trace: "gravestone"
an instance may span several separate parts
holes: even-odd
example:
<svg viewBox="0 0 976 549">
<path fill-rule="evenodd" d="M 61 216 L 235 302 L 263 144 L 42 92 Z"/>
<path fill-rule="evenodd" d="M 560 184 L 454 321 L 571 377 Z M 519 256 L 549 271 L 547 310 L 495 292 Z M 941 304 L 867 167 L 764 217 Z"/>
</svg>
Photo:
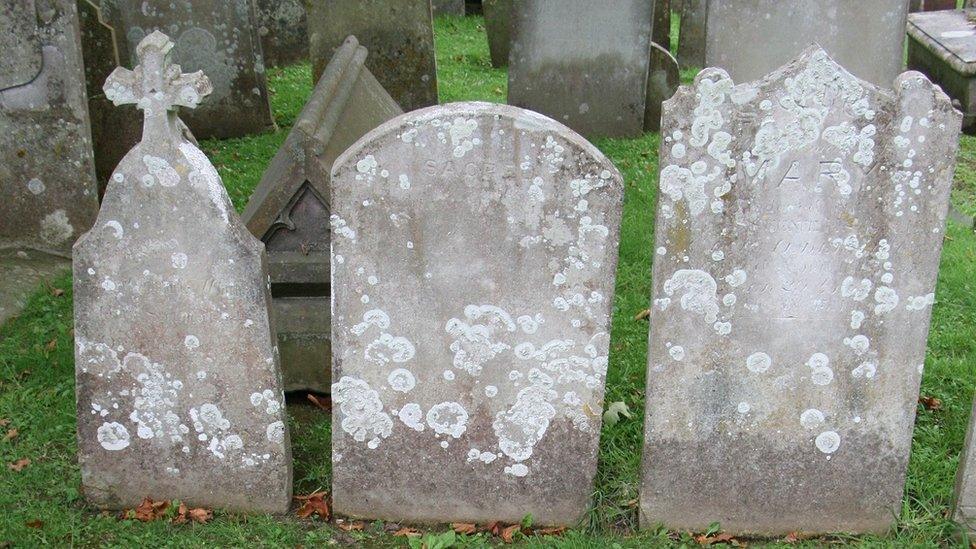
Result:
<svg viewBox="0 0 976 549">
<path fill-rule="evenodd" d="M 976 416 L 976 401 L 974 401 L 973 410 L 968 428 L 962 453 L 959 460 L 959 467 L 957 471 L 953 507 L 952 520 L 961 524 L 971 538 L 976 536 L 976 447 L 976 428 L 973 421 Z"/>
<path fill-rule="evenodd" d="M 508 66 L 511 36 L 510 28 L 511 22 L 511 13 L 514 0 L 483 0 L 483 10 L 486 33 L 489 45 L 489 49 L 492 66 L 498 68 Z"/>
<path fill-rule="evenodd" d="M 333 502 L 337 514 L 423 522 L 517 522 L 530 513 L 537 525 L 574 525 L 586 512 L 596 466 L 607 361 L 623 184 L 613 165 L 594 147 L 566 127 L 529 110 L 483 103 L 456 103 L 405 114 L 375 129 L 339 157 L 332 171 L 333 297 Z"/>
<path fill-rule="evenodd" d="M 910 0 L 909 7 L 909 12 L 932 11 L 955 10 L 957 6 L 957 0 Z"/>
<path fill-rule="evenodd" d="M 946 96 L 919 73 L 901 74 L 891 91 L 858 79 L 837 65 L 824 50 L 813 47 L 762 80 L 736 85 L 722 69 L 707 69 L 665 104 L 650 325 L 642 491 L 640 499 L 641 524 L 646 527 L 661 523 L 674 530 L 702 531 L 718 520 L 726 533 L 768 536 L 838 532 L 887 532 L 900 510 L 961 119 Z"/>
<path fill-rule="evenodd" d="M 671 0 L 654 0 L 654 18 L 652 30 L 652 42 L 657 44 L 665 50 L 670 52 L 671 44 Z"/>
<path fill-rule="evenodd" d="M 327 393 L 330 389 L 330 329 L 329 270 L 330 252 L 329 227 L 330 169 L 337 156 L 368 131 L 403 112 L 364 65 L 369 52 L 350 36 L 330 62 L 288 137 L 273 159 L 248 203 L 242 218 L 250 231 L 264 242 L 268 253 L 276 328 L 281 358 L 285 391 L 309 390 Z"/>
<path fill-rule="evenodd" d="M 710 2 L 714 2 L 717 0 L 683 0 L 680 7 L 680 17 L 677 58 L 681 69 L 694 67 L 700 68 L 705 66 L 706 28 L 706 21 Z M 754 43 L 755 37 L 742 39 Z"/>
<path fill-rule="evenodd" d="M 0 248 L 0 308 L 0 326 L 23 310 L 29 297 L 37 290 L 43 280 L 51 280 L 61 274 L 69 271 L 71 267 L 70 260 L 61 256 L 30 250 Z"/>
<path fill-rule="evenodd" d="M 976 16 L 976 10 L 958 11 L 910 14 L 908 25 L 908 68 L 922 72 L 939 85 L 945 92 L 958 102 L 964 114 L 963 128 L 969 133 L 976 132 L 976 23 L 969 18 Z"/>
<path fill-rule="evenodd" d="M 174 38 L 173 60 L 186 71 L 205 71 L 213 84 L 214 92 L 197 110 L 184 114 L 185 121 L 197 138 L 232 138 L 273 130 L 275 126 L 270 107 L 265 72 L 253 0 L 212 1 L 208 0 L 101 0 L 102 19 L 115 30 L 122 66 L 133 67 L 138 61 L 135 50 L 142 39 L 154 30 L 161 30 Z"/>
<path fill-rule="evenodd" d="M 431 3 L 434 16 L 450 15 L 451 16 L 465 16 L 465 0 L 432 0 Z"/>
<path fill-rule="evenodd" d="M 794 58 L 811 44 L 818 44 L 851 73 L 876 85 L 889 88 L 902 69 L 908 5 L 904 0 L 825 0 L 814 2 L 807 0 L 708 0 L 704 66 L 724 68 L 737 82 L 758 79 Z"/>
<path fill-rule="evenodd" d="M 677 60 L 664 48 L 652 42 L 645 105 L 644 123 L 643 127 L 644 131 L 658 131 L 660 128 L 662 103 L 672 97 L 680 84 L 680 74 Z"/>
<path fill-rule="evenodd" d="M 140 64 L 132 71 L 119 67 L 105 84 L 106 97 L 118 104 L 137 104 L 145 113 L 143 139 L 124 159 L 111 178 L 95 227 L 78 240 L 73 256 L 78 441 L 83 491 L 89 502 L 101 507 L 118 508 L 137 506 L 146 496 L 155 500 L 178 499 L 190 505 L 242 511 L 287 512 L 291 497 L 291 459 L 277 351 L 271 336 L 269 284 L 262 243 L 249 234 L 235 213 L 218 174 L 203 153 L 184 138 L 177 124 L 177 106 L 195 107 L 212 89 L 203 73 L 180 74 L 179 66 L 168 64 L 173 42 L 156 30 L 136 47 Z"/>
<path fill-rule="evenodd" d="M 566 0 L 559 2 L 540 0 L 520 0 L 513 5 L 508 95 L 509 104 L 533 110 L 554 118 L 586 136 L 634 137 L 642 133 L 650 48 L 650 39 L 653 11 L 651 0 L 620 0 L 610 9 L 587 0 Z"/>
<path fill-rule="evenodd" d="M 306 11 L 302 0 L 257 0 L 257 20 L 264 61 L 267 66 L 285 66 L 308 60 L 309 52 Z"/>
<path fill-rule="evenodd" d="M 428 1 L 353 0 L 310 0 L 307 4 L 310 39 L 310 53 L 313 65 L 313 78 L 318 81 L 328 61 L 341 46 L 347 36 L 354 35 L 369 52 L 367 67 L 399 105 L 406 111 L 436 104 L 438 100 L 431 6 Z"/>
<path fill-rule="evenodd" d="M 31 0 L 6 0 L 0 7 L 0 113 L 0 192 L 4 202 L 0 223 L 0 248 L 34 249 L 69 258 L 73 242 L 91 226 L 97 213 L 98 202 L 81 52 L 77 8 L 74 0 L 39 2 Z"/>
</svg>

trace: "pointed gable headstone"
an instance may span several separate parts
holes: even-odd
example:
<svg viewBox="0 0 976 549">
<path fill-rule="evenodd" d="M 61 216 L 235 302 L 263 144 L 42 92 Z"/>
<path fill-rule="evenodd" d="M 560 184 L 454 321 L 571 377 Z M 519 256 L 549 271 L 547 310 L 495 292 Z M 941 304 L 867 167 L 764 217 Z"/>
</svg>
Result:
<svg viewBox="0 0 976 549">
<path fill-rule="evenodd" d="M 403 112 L 364 65 L 369 52 L 350 36 L 327 67 L 289 136 L 272 161 L 251 198 L 242 217 L 251 232 L 265 242 L 269 259 L 276 324 L 286 390 L 310 390 L 327 393 L 330 389 L 330 330 L 329 281 L 330 242 L 328 228 L 331 167 L 335 159 L 361 136 Z"/>
<path fill-rule="evenodd" d="M 428 522 L 517 522 L 530 513 L 537 524 L 572 525 L 586 512 L 595 471 L 607 361 L 623 188 L 620 174 L 597 149 L 563 125 L 525 109 L 482 103 L 458 103 L 407 113 L 373 130 L 338 158 L 332 171 L 333 377 L 333 499 L 336 512 L 353 516 Z"/>
<path fill-rule="evenodd" d="M 727 533 L 775 536 L 789 533 L 886 532 L 900 510 L 961 119 L 940 90 L 918 73 L 903 73 L 890 92 L 850 75 L 819 48 L 813 48 L 761 80 L 736 85 L 722 69 L 707 69 L 666 103 L 662 126 L 660 190 L 656 220 L 640 514 L 642 526 L 701 531 L 717 521 Z"/>
<path fill-rule="evenodd" d="M 246 511 L 283 512 L 289 508 L 291 492 L 291 460 L 278 361 L 269 315 L 270 299 L 263 247 L 238 219 L 218 174 L 202 152 L 183 138 L 177 123 L 177 106 L 194 108 L 210 91 L 210 83 L 202 73 L 184 74 L 168 58 L 173 45 L 163 33 L 153 32 L 138 45 L 139 65 L 133 70 L 117 69 L 104 85 L 107 97 L 117 104 L 135 104 L 145 113 L 143 140 L 127 154 L 112 177 L 95 227 L 80 239 L 74 249 L 74 298 L 79 459 L 85 496 L 93 504 L 109 508 L 130 507 L 147 497 L 157 500 L 177 498 L 191 505 Z"/>
</svg>

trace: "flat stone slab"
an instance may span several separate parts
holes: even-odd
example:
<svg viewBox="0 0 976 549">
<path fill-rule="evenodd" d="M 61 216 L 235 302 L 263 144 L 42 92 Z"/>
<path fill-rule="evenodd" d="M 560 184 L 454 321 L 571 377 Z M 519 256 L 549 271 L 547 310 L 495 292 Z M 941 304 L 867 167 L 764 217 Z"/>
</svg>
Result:
<svg viewBox="0 0 976 549">
<path fill-rule="evenodd" d="M 976 15 L 976 10 L 953 10 L 924 13 L 914 13 L 908 16 L 908 35 L 961 74 L 968 76 L 976 76 L 976 23 L 969 18 Z"/>
<path fill-rule="evenodd" d="M 704 531 L 715 521 L 728 533 L 779 536 L 789 533 L 887 532 L 900 510 L 954 166 L 960 117 L 940 90 L 917 72 L 902 74 L 891 92 L 851 76 L 819 48 L 810 48 L 795 60 L 761 80 L 737 85 L 720 69 L 706 69 L 665 104 L 662 127 L 660 189 L 656 219 L 640 518 L 643 528 L 661 523 L 674 530 Z"/>
<path fill-rule="evenodd" d="M 642 134 L 653 12 L 652 0 L 617 0 L 612 10 L 587 0 L 564 0 L 557 2 L 542 0 L 519 0 L 512 8 L 508 103 L 550 116 L 588 137 L 602 136 L 631 137 Z"/>
<path fill-rule="evenodd" d="M 78 444 L 84 497 L 96 507 L 131 508 L 147 497 L 157 500 L 178 499 L 190 505 L 251 512 L 287 512 L 291 502 L 291 458 L 277 350 L 271 334 L 269 278 L 262 244 L 248 232 L 237 216 L 215 169 L 200 150 L 183 138 L 175 115 L 176 106 L 195 107 L 211 88 L 202 73 L 180 75 L 166 60 L 173 45 L 164 34 L 153 32 L 136 48 L 141 62 L 133 71 L 118 68 L 106 82 L 105 93 L 115 104 L 136 104 L 145 111 L 144 138 L 123 160 L 111 178 L 96 225 L 76 243 L 73 256 Z"/>
<path fill-rule="evenodd" d="M 308 5 L 308 19 L 313 76 L 316 83 L 328 62 L 350 34 L 354 35 L 370 53 L 366 66 L 405 112 L 438 103 L 436 66 L 431 5 L 428 1 L 376 0 L 331 0 L 327 2 L 313 2 Z"/>
<path fill-rule="evenodd" d="M 337 159 L 332 175 L 333 287 L 333 502 L 337 514 L 417 522 L 517 522 L 531 512 L 535 524 L 572 525 L 586 514 L 595 473 L 607 363 L 623 186 L 620 174 L 596 148 L 564 126 L 529 110 L 485 103 L 458 103 L 407 113 L 372 131 Z"/>
<path fill-rule="evenodd" d="M 0 253 L 0 327 L 24 308 L 29 297 L 41 288 L 42 284 L 70 270 L 70 260 L 62 257 L 32 250 L 2 249 Z"/>
<path fill-rule="evenodd" d="M 821 0 L 814 2 L 807 0 L 709 0 L 707 6 L 704 66 L 724 68 L 737 82 L 759 79 L 791 60 L 812 44 L 818 44 L 851 73 L 860 78 L 889 89 L 904 67 L 904 44 L 908 4 L 903 0 Z"/>
</svg>

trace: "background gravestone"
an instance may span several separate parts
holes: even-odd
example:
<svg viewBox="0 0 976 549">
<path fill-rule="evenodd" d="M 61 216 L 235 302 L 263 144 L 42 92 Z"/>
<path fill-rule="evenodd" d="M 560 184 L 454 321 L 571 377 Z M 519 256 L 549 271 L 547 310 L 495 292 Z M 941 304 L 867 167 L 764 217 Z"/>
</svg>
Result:
<svg viewBox="0 0 976 549">
<path fill-rule="evenodd" d="M 257 0 L 257 20 L 264 61 L 267 66 L 285 66 L 308 60 L 309 50 L 306 13 L 303 0 Z"/>
<path fill-rule="evenodd" d="M 203 73 L 179 74 L 167 61 L 172 44 L 164 34 L 154 31 L 136 48 L 140 63 L 134 71 L 118 68 L 105 84 L 106 97 L 119 104 L 138 104 L 145 114 L 143 139 L 123 160 L 110 181 L 96 225 L 74 245 L 74 300 L 79 461 L 85 497 L 95 505 L 112 508 L 133 507 L 147 497 L 157 500 L 177 498 L 190 505 L 245 511 L 286 512 L 291 500 L 291 459 L 278 360 L 269 314 L 270 298 L 263 245 L 248 232 L 237 216 L 216 170 L 198 148 L 184 139 L 176 120 L 176 106 L 195 107 L 212 89 Z"/>
<path fill-rule="evenodd" d="M 662 103 L 672 97 L 680 84 L 680 75 L 677 61 L 664 47 L 652 42 L 646 95 L 644 121 L 643 127 L 644 131 L 659 131 L 660 127 Z"/>
<path fill-rule="evenodd" d="M 955 10 L 957 6 L 957 0 L 910 0 L 909 7 L 909 12 L 930 11 Z"/>
<path fill-rule="evenodd" d="M 653 0 L 654 10 L 654 17 L 652 29 L 652 42 L 657 44 L 667 51 L 670 51 L 671 45 L 671 0 Z"/>
<path fill-rule="evenodd" d="M 680 7 L 680 22 L 678 40 L 678 49 L 677 58 L 681 69 L 693 67 L 700 68 L 705 66 L 706 22 L 709 3 L 715 0 L 682 0 Z M 748 41 L 753 44 L 756 37 L 741 37 L 744 41 Z"/>
<path fill-rule="evenodd" d="M 271 130 L 275 127 L 270 107 L 265 72 L 253 0 L 101 0 L 102 20 L 114 28 L 122 66 L 132 66 L 136 64 L 135 46 L 153 30 L 162 30 L 174 38 L 173 60 L 187 71 L 203 70 L 214 85 L 214 92 L 197 110 L 184 114 L 185 121 L 197 138 L 232 138 Z"/>
<path fill-rule="evenodd" d="M 653 10 L 651 0 L 622 0 L 615 2 L 613 9 L 584 0 L 565 0 L 558 2 L 542 0 L 520 0 L 513 5 L 508 97 L 510 104 L 539 112 L 556 119 L 588 137 L 600 136 L 631 137 L 642 134 Z"/>
<path fill-rule="evenodd" d="M 963 128 L 969 133 L 976 132 L 976 23 L 969 18 L 976 16 L 976 12 L 956 10 L 933 13 L 910 14 L 908 25 L 908 68 L 922 72 L 935 82 L 958 103 L 964 114 Z"/>
<path fill-rule="evenodd" d="M 735 85 L 722 69 L 707 69 L 665 105 L 649 344 L 641 513 L 643 527 L 662 523 L 671 529 L 701 531 L 717 520 L 726 532 L 776 536 L 790 533 L 887 532 L 900 509 L 953 172 L 960 118 L 945 95 L 917 72 L 900 75 L 892 93 L 849 75 L 821 49 L 810 48 L 794 61 L 760 81 Z"/>
<path fill-rule="evenodd" d="M 434 16 L 448 15 L 455 16 L 465 16 L 465 0 L 431 0 L 432 7 Z"/>
<path fill-rule="evenodd" d="M 407 111 L 436 104 L 438 100 L 431 6 L 428 0 L 410 2 L 383 0 L 307 0 L 310 41 L 310 53 L 313 65 L 313 77 L 317 83 L 327 63 L 348 35 L 354 35 L 369 52 L 367 67 L 399 105 Z"/>
<path fill-rule="evenodd" d="M 74 0 L 61 0 L 41 3 L 30 0 L 6 0 L 0 7 L 0 44 L 3 54 L 0 58 L 0 193 L 3 198 L 3 209 L 0 215 L 0 248 L 27 248 L 69 257 L 72 244 L 93 222 L 97 213 L 98 203 L 81 51 L 77 10 Z"/>
<path fill-rule="evenodd" d="M 586 512 L 596 467 L 607 359 L 623 186 L 620 174 L 598 150 L 569 129 L 536 113 L 503 105 L 459 103 L 408 113 L 378 127 L 340 156 L 333 169 L 333 403 L 333 503 L 338 514 L 426 522 L 517 522 L 530 512 L 536 524 L 575 524 Z"/>
<path fill-rule="evenodd" d="M 311 390 L 326 393 L 330 390 L 330 319 L 329 280 L 330 243 L 328 227 L 331 167 L 337 156 L 368 131 L 403 112 L 364 65 L 369 52 L 350 36 L 330 62 L 288 137 L 273 159 L 250 199 L 242 218 L 250 231 L 264 242 L 268 252 L 276 329 L 281 357 L 285 390 Z"/>
<path fill-rule="evenodd" d="M 890 88 L 903 66 L 904 45 L 908 6 L 906 0 L 823 0 L 815 3 L 805 0 L 708 0 L 705 66 L 723 68 L 737 81 L 758 79 L 790 60 L 811 44 L 817 43 L 850 72 L 879 86 Z"/>
<path fill-rule="evenodd" d="M 976 446 L 976 427 L 972 421 L 976 416 L 976 401 L 974 401 L 973 410 L 971 414 L 963 449 L 959 462 L 956 479 L 952 519 L 962 525 L 970 537 L 976 536 Z"/>
<path fill-rule="evenodd" d="M 509 56 L 511 36 L 511 14 L 514 0 L 483 0 L 483 10 L 486 34 L 489 42 L 489 49 L 492 66 L 497 68 L 507 66 Z"/>
</svg>

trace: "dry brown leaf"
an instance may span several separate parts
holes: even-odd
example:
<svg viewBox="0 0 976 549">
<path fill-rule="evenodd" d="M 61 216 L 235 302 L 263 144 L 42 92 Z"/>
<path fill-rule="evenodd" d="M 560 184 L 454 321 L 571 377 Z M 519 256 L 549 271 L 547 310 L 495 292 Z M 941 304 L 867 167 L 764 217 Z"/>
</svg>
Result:
<svg viewBox="0 0 976 549">
<path fill-rule="evenodd" d="M 154 501 L 147 496 L 135 509 L 123 511 L 123 518 L 133 518 L 142 522 L 150 522 L 161 518 L 170 506 L 169 500 L 158 501 Z"/>
<path fill-rule="evenodd" d="M 19 433 L 18 429 L 14 428 L 10 429 L 9 429 L 4 437 L 4 441 L 8 441 L 11 440 L 19 435 Z"/>
<path fill-rule="evenodd" d="M 542 536 L 551 536 L 560 535 L 566 531 L 566 527 L 550 527 L 548 528 L 540 528 L 533 531 L 534 534 Z"/>
<path fill-rule="evenodd" d="M 5 418 L 0 418 L 0 427 L 5 427 L 10 424 L 10 420 Z"/>
<path fill-rule="evenodd" d="M 639 498 L 635 498 L 625 503 L 625 506 L 629 508 L 636 508 L 639 504 Z"/>
<path fill-rule="evenodd" d="M 46 349 L 49 351 L 53 351 L 57 348 L 57 344 L 58 342 L 56 337 L 55 339 L 53 339 L 46 345 Z"/>
<path fill-rule="evenodd" d="M 409 527 L 403 527 L 392 534 L 395 536 L 418 537 L 422 535 L 421 531 L 417 529 Z"/>
<path fill-rule="evenodd" d="M 521 524 L 515 524 L 501 529 L 498 535 L 505 543 L 512 543 L 514 539 L 514 535 L 521 530 Z"/>
<path fill-rule="evenodd" d="M 919 401 L 923 406 L 926 409 L 930 411 L 938 411 L 942 409 L 942 403 L 940 399 L 930 396 L 920 396 Z"/>
<path fill-rule="evenodd" d="M 637 321 L 649 319 L 650 313 L 650 309 L 645 309 L 636 314 L 633 320 Z"/>
<path fill-rule="evenodd" d="M 452 523 L 451 525 L 454 531 L 459 534 L 472 534 L 476 532 L 477 528 L 475 524 L 471 523 Z"/>
<path fill-rule="evenodd" d="M 39 529 L 43 527 L 44 523 L 44 522 L 39 519 L 31 519 L 33 520 L 26 521 L 25 524 L 27 527 L 35 529 Z"/>
<path fill-rule="evenodd" d="M 326 499 L 327 496 L 325 492 L 315 492 L 305 496 L 295 496 L 295 499 L 304 502 L 301 508 L 298 509 L 297 514 L 300 518 L 307 518 L 314 515 L 327 522 L 331 517 L 331 513 L 328 501 Z"/>
<path fill-rule="evenodd" d="M 58 297 L 59 297 L 63 296 L 65 292 L 63 289 L 54 287 L 51 292 L 53 296 Z"/>
<path fill-rule="evenodd" d="M 700 545 L 711 545 L 721 543 L 729 543 L 733 545 L 738 545 L 737 539 L 736 541 L 733 535 L 728 533 L 720 533 L 713 536 L 700 535 L 695 537 L 695 541 Z"/>
<path fill-rule="evenodd" d="M 345 531 L 360 531 L 364 529 L 365 523 L 361 521 L 352 521 L 350 522 L 344 521 L 340 522 L 337 522 L 337 526 L 341 529 Z"/>
<path fill-rule="evenodd" d="M 493 522 L 483 525 L 480 530 L 483 532 L 487 532 L 493 535 L 498 535 L 499 531 L 500 531 L 501 525 L 498 521 L 493 521 Z"/>
<path fill-rule="evenodd" d="M 178 524 L 182 524 L 191 521 L 203 524 L 207 522 L 213 518 L 213 514 L 211 510 L 203 508 L 188 508 L 185 503 L 181 503 L 178 508 L 177 513 L 172 520 L 173 523 Z"/>
<path fill-rule="evenodd" d="M 22 458 L 17 460 L 12 463 L 8 464 L 8 468 L 18 473 L 31 464 L 31 460 L 28 458 Z"/>
<path fill-rule="evenodd" d="M 307 399 L 317 407 L 324 411 L 331 413 L 332 406 L 332 402 L 330 397 L 319 397 L 310 393 L 306 395 Z"/>
</svg>

